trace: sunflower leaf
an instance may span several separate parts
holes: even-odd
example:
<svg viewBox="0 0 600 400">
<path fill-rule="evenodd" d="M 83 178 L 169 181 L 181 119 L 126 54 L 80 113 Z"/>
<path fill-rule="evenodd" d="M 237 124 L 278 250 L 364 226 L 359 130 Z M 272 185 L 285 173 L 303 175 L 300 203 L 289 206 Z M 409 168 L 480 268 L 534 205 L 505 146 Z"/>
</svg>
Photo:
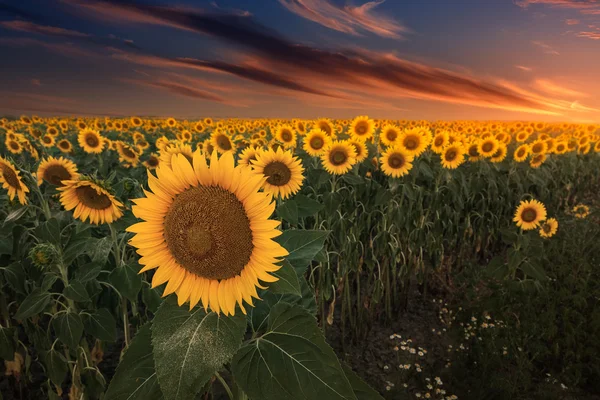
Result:
<svg viewBox="0 0 600 400">
<path fill-rule="evenodd" d="M 239 312 L 234 316 L 219 315 L 213 312 L 207 313 L 198 307 L 190 312 L 185 308 L 179 307 L 171 301 L 165 301 L 158 310 L 153 321 L 152 330 L 152 342 L 158 380 L 166 400 L 192 399 L 201 390 L 207 381 L 231 359 L 240 346 L 246 329 L 246 318 Z"/>
<path fill-rule="evenodd" d="M 303 274 L 305 270 L 314 258 L 318 252 L 322 249 L 326 239 L 330 232 L 325 230 L 286 230 L 282 235 L 275 239 L 280 244 L 290 253 L 285 259 L 296 269 L 297 274 Z"/>
<path fill-rule="evenodd" d="M 273 293 L 282 294 L 293 294 L 298 296 L 302 295 L 298 278 L 297 274 L 292 265 L 286 260 L 284 260 L 281 268 L 277 271 L 272 274 L 276 277 L 280 279 L 279 280 L 270 284 L 269 288 Z"/>
<path fill-rule="evenodd" d="M 278 206 L 276 211 L 278 217 L 283 219 L 287 221 L 291 224 L 297 224 L 298 220 L 298 206 L 294 199 L 286 201 Z"/>
<path fill-rule="evenodd" d="M 253 399 L 276 400 L 288 398 L 299 399 L 357 399 L 352 387 L 331 347 L 327 344 L 315 318 L 302 308 L 285 303 L 280 303 L 272 308 L 269 318 L 267 333 L 245 344 L 236 354 L 231 364 L 236 383 Z"/>
<path fill-rule="evenodd" d="M 56 316 L 52 322 L 52 325 L 58 338 L 65 344 L 71 348 L 77 348 L 83 334 L 83 324 L 81 318 L 78 314 L 71 312 L 66 312 Z"/>
<path fill-rule="evenodd" d="M 24 320 L 43 311 L 51 300 L 51 296 L 49 292 L 45 292 L 38 289 L 34 289 L 23 301 L 19 307 L 15 316 L 16 320 Z"/>
<path fill-rule="evenodd" d="M 111 381 L 104 398 L 114 400 L 161 400 L 164 398 L 159 387 L 152 350 L 151 331 L 149 322 L 140 329 L 127 349 Z"/>
<path fill-rule="evenodd" d="M 383 400 L 383 397 L 376 391 L 363 381 L 349 366 L 342 362 L 341 361 L 342 367 L 346 377 L 350 383 L 355 394 L 358 400 Z"/>
</svg>

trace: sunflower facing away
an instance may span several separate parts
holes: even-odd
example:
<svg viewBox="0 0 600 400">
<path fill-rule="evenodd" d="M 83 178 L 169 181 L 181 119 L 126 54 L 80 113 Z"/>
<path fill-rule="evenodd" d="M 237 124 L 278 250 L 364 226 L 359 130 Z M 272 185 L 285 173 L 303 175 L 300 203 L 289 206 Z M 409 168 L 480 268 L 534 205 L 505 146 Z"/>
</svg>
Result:
<svg viewBox="0 0 600 400">
<path fill-rule="evenodd" d="M 590 211 L 589 207 L 587 205 L 581 204 L 577 204 L 572 210 L 576 218 L 582 219 L 587 217 L 589 215 Z"/>
<path fill-rule="evenodd" d="M 78 139 L 78 143 L 86 153 L 90 153 L 94 154 L 101 153 L 104 147 L 104 139 L 99 132 L 89 129 L 85 129 L 79 132 Z"/>
<path fill-rule="evenodd" d="M 9 199 L 12 200 L 17 196 L 20 204 L 25 205 L 27 202 L 26 194 L 30 190 L 22 183 L 19 173 L 12 163 L 0 156 L 0 183 L 5 190 L 7 188 Z"/>
<path fill-rule="evenodd" d="M 57 158 L 49 157 L 41 162 L 37 170 L 37 182 L 39 187 L 44 181 L 56 186 L 63 186 L 62 181 L 77 180 L 79 177 L 76 164 L 69 160 L 62 157 Z"/>
<path fill-rule="evenodd" d="M 356 150 L 348 141 L 336 141 L 338 140 L 332 142 L 332 143 L 320 157 L 326 171 L 335 175 L 342 175 L 349 171 L 356 162 Z"/>
<path fill-rule="evenodd" d="M 350 128 L 350 134 L 352 139 L 359 141 L 366 141 L 373 137 L 374 129 L 375 131 L 375 125 L 374 121 L 367 116 L 357 116 L 352 122 Z"/>
<path fill-rule="evenodd" d="M 258 299 L 256 288 L 262 287 L 259 281 L 273 282 L 278 279 L 269 274 L 278 270 L 280 258 L 288 254 L 286 250 L 272 239 L 282 233 L 277 228 L 280 222 L 269 219 L 276 207 L 270 195 L 259 191 L 266 178 L 255 174 L 248 168 L 234 166 L 233 154 L 228 152 L 218 158 L 217 152 L 213 152 L 209 167 L 203 154 L 196 150 L 191 164 L 185 157 L 176 154 L 171 161 L 171 167 L 162 165 L 157 168 L 157 176 L 148 173 L 148 184 L 152 192 L 145 191 L 146 197 L 134 201 L 133 214 L 144 221 L 130 226 L 126 230 L 137 234 L 129 241 L 141 256 L 139 262 L 144 266 L 140 272 L 157 269 L 152 280 L 152 288 L 167 282 L 163 295 L 177 294 L 179 306 L 189 301 L 190 310 L 201 301 L 204 308 L 234 316 L 237 304 L 245 314 L 244 302 L 253 307 L 253 297 Z"/>
<path fill-rule="evenodd" d="M 557 232 L 558 228 L 558 221 L 554 218 L 550 218 L 548 219 L 542 223 L 539 232 L 540 236 L 544 238 L 549 238 L 553 236 Z"/>
<path fill-rule="evenodd" d="M 515 213 L 513 220 L 517 226 L 524 230 L 531 230 L 537 228 L 540 224 L 540 223 L 546 219 L 546 210 L 544 205 L 540 202 L 534 199 L 526 201 L 521 201 Z"/>
<path fill-rule="evenodd" d="M 384 174 L 391 177 L 398 178 L 407 174 L 413 167 L 412 163 L 414 159 L 414 156 L 399 146 L 391 146 L 382 154 L 381 163 L 381 168 Z"/>
<path fill-rule="evenodd" d="M 95 224 L 111 223 L 119 219 L 123 214 L 121 208 L 123 204 L 117 200 L 110 192 L 98 184 L 88 179 L 82 179 L 78 180 L 62 181 L 63 185 L 57 189 L 62 192 L 60 195 L 60 201 L 66 210 L 74 210 L 74 217 L 84 222 L 89 219 L 90 223 Z"/>
<path fill-rule="evenodd" d="M 325 150 L 332 142 L 332 138 L 325 133 L 325 132 L 317 128 L 312 130 L 309 134 L 304 137 L 303 142 L 303 148 L 309 155 L 314 156 L 320 156 Z"/>
<path fill-rule="evenodd" d="M 252 162 L 254 173 L 265 177 L 266 181 L 263 185 L 265 192 L 269 193 L 275 197 L 279 197 L 285 199 L 299 191 L 302 185 L 304 168 L 303 168 L 300 160 L 296 157 L 294 157 L 291 151 L 283 151 L 280 147 L 277 151 L 269 150 L 260 152 L 256 156 L 256 160 Z"/>
</svg>

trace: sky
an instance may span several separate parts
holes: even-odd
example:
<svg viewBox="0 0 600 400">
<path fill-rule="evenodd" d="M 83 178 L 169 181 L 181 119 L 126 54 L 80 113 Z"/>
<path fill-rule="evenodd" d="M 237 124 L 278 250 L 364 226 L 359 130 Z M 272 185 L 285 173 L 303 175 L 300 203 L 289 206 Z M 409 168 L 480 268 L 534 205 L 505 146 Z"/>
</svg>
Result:
<svg viewBox="0 0 600 400">
<path fill-rule="evenodd" d="M 208 116 L 220 118 L 350 118 L 359 115 L 388 119 L 469 120 L 532 120 L 600 123 L 600 0 L 267 0 L 0 0 L 0 115 L 22 115 L 155 116 L 194 119 Z"/>
</svg>

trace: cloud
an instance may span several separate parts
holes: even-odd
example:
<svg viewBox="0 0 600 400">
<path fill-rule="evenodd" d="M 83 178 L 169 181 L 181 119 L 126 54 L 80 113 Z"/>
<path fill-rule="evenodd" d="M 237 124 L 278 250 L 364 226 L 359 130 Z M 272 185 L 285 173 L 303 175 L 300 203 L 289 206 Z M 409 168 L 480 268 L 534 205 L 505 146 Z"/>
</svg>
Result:
<svg viewBox="0 0 600 400">
<path fill-rule="evenodd" d="M 515 68 L 519 69 L 526 72 L 531 72 L 532 70 L 532 68 L 524 66 L 519 65 L 515 65 Z"/>
<path fill-rule="evenodd" d="M 98 57 L 98 53 L 87 50 L 68 42 L 62 43 L 55 43 L 42 41 L 37 39 L 25 38 L 0 38 L 0 44 L 4 45 L 20 47 L 33 46 L 39 46 L 51 52 L 58 53 L 66 56 L 73 57 L 83 58 Z"/>
<path fill-rule="evenodd" d="M 540 41 L 531 41 L 532 44 L 541 48 L 545 54 L 554 55 L 560 55 L 560 53 L 551 46 L 547 44 Z"/>
<path fill-rule="evenodd" d="M 574 25 L 578 25 L 580 22 L 580 20 L 576 19 L 568 19 L 564 21 L 566 22 L 565 23 L 570 26 Z"/>
<path fill-rule="evenodd" d="M 22 32 L 42 34 L 44 35 L 64 37 L 70 38 L 77 37 L 88 37 L 91 35 L 84 33 L 59 27 L 39 25 L 32 22 L 20 20 L 14 20 L 12 21 L 4 21 L 0 22 L 0 26 L 4 27 L 4 28 Z"/>
<path fill-rule="evenodd" d="M 557 94 L 566 96 L 579 97 L 587 97 L 587 95 L 583 93 L 561 86 L 548 80 L 542 79 L 537 79 L 534 83 L 537 88 L 542 91 L 548 93 Z"/>
<path fill-rule="evenodd" d="M 532 5 L 545 5 L 556 8 L 564 8 L 571 9 L 586 10 L 600 8 L 600 3 L 596 0 L 515 0 L 514 3 L 520 7 L 527 8 Z"/>
<path fill-rule="evenodd" d="M 384 0 L 371 1 L 359 6 L 353 6 L 349 5 L 341 6 L 335 4 L 329 0 L 279 0 L 280 3 L 290 11 L 304 18 L 334 30 L 354 35 L 360 35 L 359 30 L 367 31 L 383 37 L 396 38 L 401 38 L 403 33 L 410 32 L 406 27 L 394 20 L 379 14 L 374 13 L 373 9 L 386 1 Z"/>
<path fill-rule="evenodd" d="M 577 36 L 582 38 L 586 38 L 594 40 L 600 40 L 600 31 L 593 32 L 589 31 L 578 32 Z"/>
<path fill-rule="evenodd" d="M 32 79 L 31 78 L 30 83 L 35 86 L 40 86 L 42 85 L 40 80 L 38 79 Z"/>
</svg>

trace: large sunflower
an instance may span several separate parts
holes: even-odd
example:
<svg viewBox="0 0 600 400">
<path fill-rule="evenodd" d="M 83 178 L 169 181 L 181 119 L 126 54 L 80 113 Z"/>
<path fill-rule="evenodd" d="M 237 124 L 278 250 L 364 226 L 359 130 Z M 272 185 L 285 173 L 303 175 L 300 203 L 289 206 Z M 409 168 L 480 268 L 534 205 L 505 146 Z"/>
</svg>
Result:
<svg viewBox="0 0 600 400">
<path fill-rule="evenodd" d="M 101 153 L 103 150 L 105 142 L 103 137 L 101 136 L 99 132 L 89 129 L 84 129 L 79 132 L 78 138 L 78 143 L 86 153 Z"/>
<path fill-rule="evenodd" d="M 265 177 L 266 181 L 263 185 L 265 192 L 269 193 L 275 197 L 279 197 L 285 199 L 299 191 L 302 185 L 304 168 L 303 168 L 300 160 L 296 157 L 294 157 L 291 151 L 283 151 L 280 147 L 277 151 L 269 150 L 259 152 L 256 156 L 256 160 L 252 162 L 254 173 Z"/>
<path fill-rule="evenodd" d="M 321 129 L 315 128 L 309 134 L 304 137 L 303 142 L 303 148 L 309 155 L 314 156 L 320 156 L 331 143 L 332 141 L 331 137 L 329 136 L 323 131 Z"/>
<path fill-rule="evenodd" d="M 55 186 L 63 186 L 62 181 L 77 180 L 79 177 L 76 164 L 69 160 L 62 157 L 57 158 L 49 157 L 46 159 L 42 160 L 37 170 L 37 180 L 38 186 L 42 184 L 44 180 Z"/>
<path fill-rule="evenodd" d="M 547 147 L 547 143 L 543 140 L 537 139 L 539 140 L 534 141 L 530 146 L 530 150 L 533 155 L 543 154 L 546 153 Z"/>
<path fill-rule="evenodd" d="M 359 141 L 366 141 L 373 137 L 373 134 L 375 129 L 375 125 L 374 121 L 367 116 L 357 116 L 352 122 L 350 128 L 350 135 L 352 139 Z"/>
<path fill-rule="evenodd" d="M 396 144 L 401 134 L 400 129 L 394 125 L 387 124 L 382 127 L 379 137 L 381 142 L 388 147 Z"/>
<path fill-rule="evenodd" d="M 98 184 L 86 179 L 62 181 L 63 185 L 57 189 L 62 192 L 60 195 L 60 201 L 66 210 L 74 210 L 74 217 L 84 222 L 89 218 L 90 223 L 95 224 L 111 223 L 120 218 L 123 214 L 121 208 L 123 204 L 117 200 L 110 192 Z"/>
<path fill-rule="evenodd" d="M 320 157 L 326 171 L 335 175 L 342 175 L 349 171 L 356 162 L 356 152 L 354 147 L 348 141 L 339 141 L 335 140 L 331 144 Z"/>
<path fill-rule="evenodd" d="M 540 202 L 534 199 L 526 201 L 521 201 L 515 213 L 513 220 L 517 226 L 524 230 L 531 230 L 537 228 L 540 224 L 540 223 L 546 219 L 546 210 L 544 205 Z"/>
<path fill-rule="evenodd" d="M 276 207 L 270 195 L 259 191 L 264 180 L 262 176 L 256 175 L 248 168 L 234 167 L 233 153 L 227 152 L 219 159 L 216 152 L 212 153 L 210 168 L 201 152 L 195 151 L 192 165 L 181 155 L 173 156 L 171 167 L 162 165 L 157 168 L 157 176 L 148 173 L 148 183 L 152 192 L 145 191 L 146 197 L 134 201 L 133 214 L 144 221 L 131 226 L 126 230 L 137 234 L 130 242 L 141 256 L 142 272 L 157 268 L 152 280 L 152 287 L 168 282 L 163 295 L 176 293 L 180 305 L 189 301 L 191 309 L 201 301 L 205 309 L 233 316 L 237 304 L 245 314 L 244 302 L 253 305 L 252 297 L 258 298 L 256 287 L 262 287 L 259 281 L 272 282 L 278 279 L 269 274 L 278 270 L 280 258 L 289 253 L 272 239 L 281 233 L 277 228 L 280 221 L 268 220 Z"/>
<path fill-rule="evenodd" d="M 296 146 L 297 137 L 296 133 L 292 127 L 288 125 L 282 125 L 277 128 L 275 138 L 284 145 L 285 148 L 291 148 Z"/>
<path fill-rule="evenodd" d="M 490 159 L 491 162 L 496 163 L 502 162 L 506 157 L 507 155 L 507 147 L 503 142 L 501 143 L 500 143 L 495 153 L 494 154 Z"/>
<path fill-rule="evenodd" d="M 558 221 L 554 218 L 550 218 L 548 219 L 542 223 L 539 232 L 540 236 L 544 238 L 549 238 L 551 237 L 557 232 L 558 228 Z"/>
<path fill-rule="evenodd" d="M 458 143 L 455 143 L 444 148 L 441 154 L 441 162 L 443 167 L 449 169 L 455 169 L 464 162 L 465 158 L 464 159 L 465 152 L 464 148 Z"/>
<path fill-rule="evenodd" d="M 398 178 L 407 174 L 413 168 L 412 161 L 414 160 L 414 156 L 403 148 L 399 146 L 391 146 L 382 154 L 381 163 L 381 169 L 385 175 Z"/>
<path fill-rule="evenodd" d="M 7 189 L 9 198 L 12 201 L 16 195 L 17 196 L 20 204 L 25 205 L 27 202 L 26 194 L 30 190 L 22 183 L 19 173 L 12 163 L 0 156 L 0 182 L 3 188 Z"/>
</svg>

